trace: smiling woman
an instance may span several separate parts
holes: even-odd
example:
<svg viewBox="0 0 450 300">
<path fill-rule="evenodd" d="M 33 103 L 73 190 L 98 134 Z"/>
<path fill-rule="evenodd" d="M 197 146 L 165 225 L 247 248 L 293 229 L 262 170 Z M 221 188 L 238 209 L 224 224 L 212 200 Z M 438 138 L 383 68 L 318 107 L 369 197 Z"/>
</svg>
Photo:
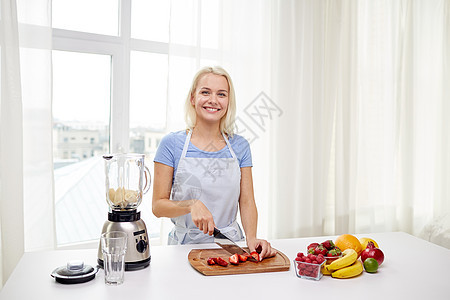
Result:
<svg viewBox="0 0 450 300">
<path fill-rule="evenodd" d="M 153 212 L 157 217 L 169 217 L 175 225 L 169 235 L 169 244 L 213 243 L 213 231 L 218 228 L 234 241 L 244 240 L 244 236 L 240 225 L 237 220 L 237 213 L 239 209 L 246 241 L 250 251 L 260 248 L 260 259 L 276 255 L 276 252 L 267 241 L 257 238 L 257 212 L 253 189 L 251 154 L 249 144 L 240 136 L 234 134 L 234 122 L 235 106 L 234 88 L 230 76 L 222 67 L 205 67 L 196 73 L 186 101 L 186 113 L 189 129 L 167 135 L 163 140 L 155 156 L 153 202 Z M 191 178 L 201 179 L 201 184 L 195 188 L 200 191 L 193 198 Z M 177 149 L 182 149 L 181 155 L 177 153 Z"/>
</svg>

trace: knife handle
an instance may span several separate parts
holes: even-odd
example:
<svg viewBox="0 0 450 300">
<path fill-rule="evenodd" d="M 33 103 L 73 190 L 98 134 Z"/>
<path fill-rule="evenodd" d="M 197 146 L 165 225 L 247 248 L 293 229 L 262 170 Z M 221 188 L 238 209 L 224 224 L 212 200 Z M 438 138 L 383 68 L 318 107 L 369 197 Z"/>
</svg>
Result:
<svg viewBox="0 0 450 300">
<path fill-rule="evenodd" d="M 220 232 L 217 228 L 215 228 L 214 226 L 214 230 L 213 235 L 216 236 L 221 233 Z"/>
</svg>

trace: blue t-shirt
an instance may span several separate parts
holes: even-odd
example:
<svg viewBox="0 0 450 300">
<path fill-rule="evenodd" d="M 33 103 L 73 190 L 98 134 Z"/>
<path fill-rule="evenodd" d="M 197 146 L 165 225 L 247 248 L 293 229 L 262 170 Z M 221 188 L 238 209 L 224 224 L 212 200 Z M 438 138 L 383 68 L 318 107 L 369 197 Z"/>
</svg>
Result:
<svg viewBox="0 0 450 300">
<path fill-rule="evenodd" d="M 162 139 L 155 155 L 154 162 L 162 163 L 174 168 L 174 175 L 175 175 L 187 135 L 186 130 L 175 132 L 171 132 Z M 252 160 L 250 146 L 247 140 L 241 136 L 236 134 L 228 140 L 237 158 L 240 167 L 252 167 Z M 220 150 L 212 148 L 204 150 L 198 148 L 190 142 L 187 150 L 186 157 L 207 158 L 231 158 L 232 156 L 227 145 Z"/>
</svg>

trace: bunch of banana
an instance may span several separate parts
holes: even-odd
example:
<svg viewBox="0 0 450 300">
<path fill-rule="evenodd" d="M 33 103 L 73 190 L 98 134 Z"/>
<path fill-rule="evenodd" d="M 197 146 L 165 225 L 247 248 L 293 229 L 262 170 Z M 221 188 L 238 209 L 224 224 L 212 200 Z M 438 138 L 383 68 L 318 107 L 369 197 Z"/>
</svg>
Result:
<svg viewBox="0 0 450 300">
<path fill-rule="evenodd" d="M 342 257 L 325 266 L 323 270 L 323 274 L 326 275 L 331 274 L 332 277 L 337 278 L 349 278 L 354 277 L 360 275 L 363 271 L 363 267 L 362 263 L 358 259 L 358 255 L 356 251 L 352 249 L 347 249 L 342 252 Z"/>
</svg>

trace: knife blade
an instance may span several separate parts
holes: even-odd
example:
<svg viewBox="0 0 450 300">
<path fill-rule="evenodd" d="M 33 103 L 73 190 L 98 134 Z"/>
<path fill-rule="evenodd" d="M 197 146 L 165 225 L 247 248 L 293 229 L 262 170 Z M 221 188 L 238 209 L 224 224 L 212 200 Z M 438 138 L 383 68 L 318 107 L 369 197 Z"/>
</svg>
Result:
<svg viewBox="0 0 450 300">
<path fill-rule="evenodd" d="M 214 228 L 214 232 L 213 234 L 215 239 L 215 243 L 217 244 L 232 255 L 238 253 L 236 254 L 248 256 L 248 260 L 256 262 L 258 261 L 249 253 L 238 245 L 228 237 L 220 232 L 221 231 L 216 228 Z"/>
</svg>

